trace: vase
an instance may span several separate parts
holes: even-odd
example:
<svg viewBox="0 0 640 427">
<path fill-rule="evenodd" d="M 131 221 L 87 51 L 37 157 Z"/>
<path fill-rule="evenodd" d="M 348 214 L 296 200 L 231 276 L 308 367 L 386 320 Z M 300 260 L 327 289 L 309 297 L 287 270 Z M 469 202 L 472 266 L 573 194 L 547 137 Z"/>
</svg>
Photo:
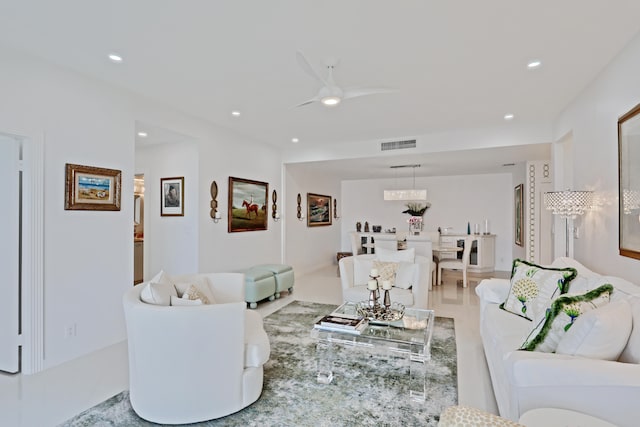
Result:
<svg viewBox="0 0 640 427">
<path fill-rule="evenodd" d="M 423 230 L 422 229 L 422 217 L 412 216 L 409 221 L 409 229 L 410 233 L 418 233 Z"/>
</svg>

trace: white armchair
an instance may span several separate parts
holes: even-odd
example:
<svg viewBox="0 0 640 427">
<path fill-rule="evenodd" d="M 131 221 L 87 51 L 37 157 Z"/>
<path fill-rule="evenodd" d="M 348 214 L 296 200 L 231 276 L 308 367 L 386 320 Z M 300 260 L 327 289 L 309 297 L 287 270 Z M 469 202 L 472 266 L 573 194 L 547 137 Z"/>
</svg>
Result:
<svg viewBox="0 0 640 427">
<path fill-rule="evenodd" d="M 395 285 L 391 290 L 390 297 L 392 302 L 398 302 L 410 307 L 426 309 L 428 305 L 428 294 L 431 283 L 431 266 L 432 260 L 422 256 L 416 255 L 412 266 L 404 262 L 403 271 L 398 270 L 399 274 L 405 276 L 404 283 L 412 285 L 407 289 Z M 372 254 L 364 254 L 340 259 L 339 264 L 343 301 L 359 302 L 368 300 L 369 292 L 367 285 L 370 272 L 378 255 Z"/>
<path fill-rule="evenodd" d="M 193 281 L 206 282 L 216 303 L 196 306 L 166 306 L 147 304 L 139 296 L 147 283 L 138 284 L 124 294 L 123 300 L 128 339 L 130 389 L 130 401 L 135 412 L 144 419 L 155 423 L 166 424 L 194 423 L 225 416 L 238 411 L 256 401 L 262 392 L 263 380 L 263 364 L 269 359 L 270 345 L 259 313 L 247 310 L 244 298 L 244 275 L 240 273 L 216 273 L 209 274 L 174 277 L 175 283 Z"/>
</svg>

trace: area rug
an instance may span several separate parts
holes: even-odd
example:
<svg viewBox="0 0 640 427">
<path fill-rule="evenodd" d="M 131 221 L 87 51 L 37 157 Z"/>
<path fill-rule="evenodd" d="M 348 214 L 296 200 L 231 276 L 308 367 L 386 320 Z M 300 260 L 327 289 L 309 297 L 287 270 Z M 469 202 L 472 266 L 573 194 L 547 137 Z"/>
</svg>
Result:
<svg viewBox="0 0 640 427">
<path fill-rule="evenodd" d="M 340 349 L 334 371 L 334 380 L 330 385 L 316 383 L 315 343 L 310 334 L 311 325 L 318 317 L 332 311 L 337 306 L 295 301 L 263 319 L 271 344 L 271 359 L 264 367 L 264 389 L 258 401 L 241 411 L 223 418 L 190 425 L 197 426 L 428 426 L 436 426 L 441 412 L 448 406 L 457 404 L 457 373 L 454 319 L 436 317 L 432 343 L 432 359 L 427 366 L 428 395 L 425 403 L 409 400 L 408 391 L 409 368 L 407 359 L 381 352 L 373 353 L 359 349 Z M 130 406 L 127 390 L 63 423 L 64 427 L 93 426 L 157 426 L 138 417 Z"/>
</svg>

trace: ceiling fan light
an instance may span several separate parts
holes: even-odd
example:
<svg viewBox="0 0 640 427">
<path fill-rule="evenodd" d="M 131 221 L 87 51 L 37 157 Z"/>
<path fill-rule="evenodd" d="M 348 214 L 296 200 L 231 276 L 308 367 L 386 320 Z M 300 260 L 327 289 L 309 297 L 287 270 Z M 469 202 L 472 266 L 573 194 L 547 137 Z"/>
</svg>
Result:
<svg viewBox="0 0 640 427">
<path fill-rule="evenodd" d="M 322 104 L 326 105 L 327 106 L 334 106 L 340 103 L 342 99 L 336 96 L 326 96 L 321 99 Z"/>
</svg>

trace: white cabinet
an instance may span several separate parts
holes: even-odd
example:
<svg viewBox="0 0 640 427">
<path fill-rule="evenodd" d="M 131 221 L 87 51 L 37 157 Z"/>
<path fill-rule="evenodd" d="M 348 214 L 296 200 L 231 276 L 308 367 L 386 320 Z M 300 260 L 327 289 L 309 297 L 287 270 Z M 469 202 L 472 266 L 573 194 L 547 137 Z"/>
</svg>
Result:
<svg viewBox="0 0 640 427">
<path fill-rule="evenodd" d="M 481 235 L 471 235 L 478 240 L 473 242 L 470 257 L 470 262 L 468 267 L 468 271 L 475 272 L 492 272 L 495 268 L 495 235 Z M 442 235 L 440 239 L 440 245 L 444 247 L 460 246 L 464 246 L 464 239 L 468 235 Z M 443 254 L 442 258 L 451 258 L 456 256 L 456 254 Z"/>
</svg>

